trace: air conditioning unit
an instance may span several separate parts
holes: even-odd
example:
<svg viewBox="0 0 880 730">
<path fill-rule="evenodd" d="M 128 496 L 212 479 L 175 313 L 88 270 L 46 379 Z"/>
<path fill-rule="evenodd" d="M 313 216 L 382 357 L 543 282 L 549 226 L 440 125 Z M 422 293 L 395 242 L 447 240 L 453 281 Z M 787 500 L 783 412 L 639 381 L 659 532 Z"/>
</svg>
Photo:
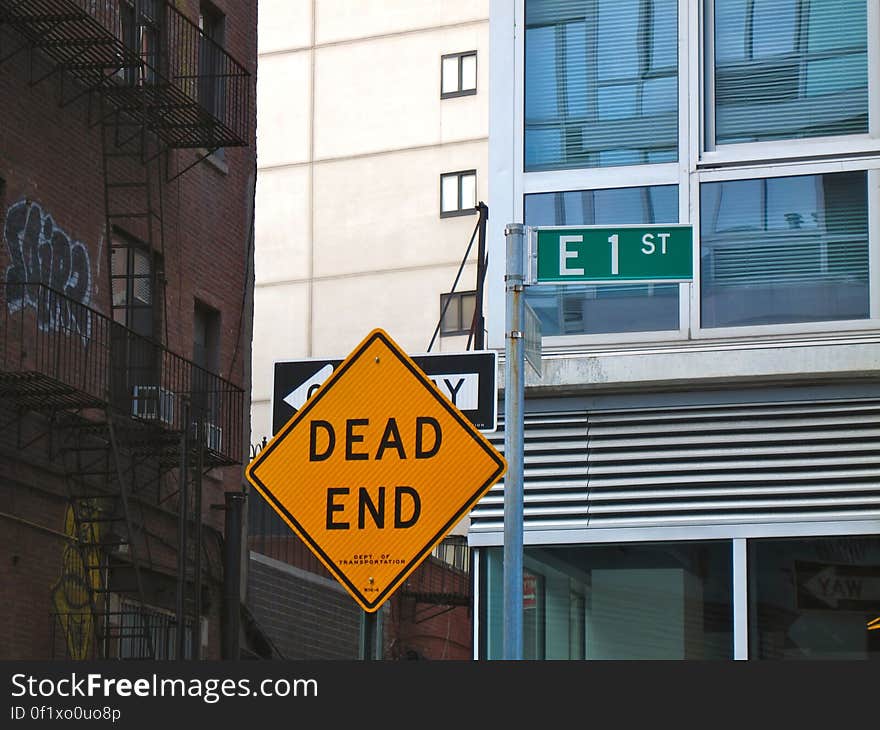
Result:
<svg viewBox="0 0 880 730">
<path fill-rule="evenodd" d="M 210 422 L 202 422 L 203 432 L 201 436 L 201 440 L 208 449 L 217 452 L 222 452 L 222 428 Z M 192 425 L 193 431 L 198 437 L 199 423 L 195 421 Z"/>
<path fill-rule="evenodd" d="M 133 385 L 132 416 L 142 419 L 161 422 L 168 425 L 174 424 L 174 393 L 154 385 Z"/>
</svg>

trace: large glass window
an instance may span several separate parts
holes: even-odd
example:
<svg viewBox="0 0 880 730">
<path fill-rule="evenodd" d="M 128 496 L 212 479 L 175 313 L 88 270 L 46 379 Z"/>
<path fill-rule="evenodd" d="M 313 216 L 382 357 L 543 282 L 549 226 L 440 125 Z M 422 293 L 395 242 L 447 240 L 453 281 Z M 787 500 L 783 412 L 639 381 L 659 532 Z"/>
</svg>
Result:
<svg viewBox="0 0 880 730">
<path fill-rule="evenodd" d="M 524 657 L 530 659 L 727 659 L 733 658 L 731 543 L 706 542 L 530 547 L 524 549 L 523 621 Z M 484 575 L 485 614 L 481 617 L 484 655 L 490 659 L 503 658 L 503 548 L 487 548 Z"/>
<path fill-rule="evenodd" d="M 700 218 L 701 240 L 701 325 L 706 328 L 733 326 L 856 319 L 869 317 L 867 172 L 850 172 L 704 183 L 701 187 Z"/>
<path fill-rule="evenodd" d="M 678 35 L 677 0 L 525 0 L 525 170 L 610 166 L 675 161 L 677 157 Z"/>
<path fill-rule="evenodd" d="M 678 330 L 679 324 L 679 284 L 571 285 L 532 285 L 526 289 L 526 298 L 540 319 L 543 336 L 648 331 Z M 608 225 L 678 223 L 677 185 L 533 194 L 525 196 L 524 223 L 530 226 L 570 225 Z"/>
<path fill-rule="evenodd" d="M 862 133 L 868 132 L 867 35 L 866 0 L 707 0 L 714 13 L 714 84 L 714 140 L 718 144 Z"/>
<path fill-rule="evenodd" d="M 842 537 L 832 538 L 749 540 L 749 628 L 750 658 L 767 659 L 855 659 L 880 658 L 880 537 Z"/>
</svg>

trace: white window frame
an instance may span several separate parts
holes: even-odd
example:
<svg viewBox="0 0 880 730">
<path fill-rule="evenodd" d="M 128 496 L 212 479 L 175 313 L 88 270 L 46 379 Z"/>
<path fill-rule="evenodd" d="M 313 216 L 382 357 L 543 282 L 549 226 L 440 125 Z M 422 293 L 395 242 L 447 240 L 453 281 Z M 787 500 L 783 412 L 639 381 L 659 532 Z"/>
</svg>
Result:
<svg viewBox="0 0 880 730">
<path fill-rule="evenodd" d="M 865 319 L 791 323 L 783 324 L 703 328 L 698 326 L 699 306 L 701 299 L 701 281 L 698 268 L 695 268 L 693 295 L 697 311 L 690 335 L 696 339 L 709 339 L 799 334 L 838 333 L 842 330 L 874 330 L 880 326 L 880 279 L 878 275 L 878 246 L 880 242 L 880 215 L 880 202 L 877 194 L 880 190 L 880 159 L 853 159 L 840 161 L 805 164 L 794 163 L 759 167 L 741 167 L 700 172 L 695 176 L 699 183 L 691 187 L 691 205 L 695 241 L 699 241 L 700 219 L 700 187 L 702 183 L 782 177 L 798 175 L 815 175 L 849 171 L 867 171 L 868 231 L 868 256 L 869 316 Z"/>
<path fill-rule="evenodd" d="M 877 69 L 880 58 L 880 4 L 867 0 L 867 33 L 869 120 L 868 134 L 757 142 L 716 146 L 707 130 L 714 127 L 714 37 L 712 33 L 715 0 L 684 0 L 690 4 L 696 4 L 696 13 L 699 23 L 688 37 L 703 39 L 702 66 L 699 75 L 701 82 L 698 95 L 692 98 L 700 99 L 699 125 L 701 142 L 701 153 L 698 166 L 752 163 L 779 161 L 805 160 L 841 155 L 880 153 L 880 80 L 877 73 L 870 73 L 870 69 Z"/>
<path fill-rule="evenodd" d="M 501 241 L 489 265 L 499 258 L 503 267 L 504 224 L 523 220 L 525 194 L 663 185 L 679 186 L 679 222 L 694 226 L 694 281 L 680 284 L 680 326 L 677 330 L 552 336 L 543 337 L 544 351 L 575 351 L 598 346 L 692 340 L 746 339 L 764 336 L 791 338 L 806 334 L 826 334 L 830 339 L 844 331 L 861 332 L 880 329 L 880 159 L 880 117 L 880 73 L 869 73 L 869 133 L 841 138 L 814 138 L 784 142 L 759 142 L 706 149 L 706 107 L 712 101 L 703 95 L 711 80 L 711 50 L 700 41 L 679 46 L 679 161 L 648 165 L 524 172 L 524 112 L 525 0 L 516 0 L 514 9 L 501 11 L 516 26 L 509 78 L 497 78 L 498 86 L 513 90 L 511 125 L 498 136 L 512 141 L 513 169 L 492 178 L 493 189 L 507 189 L 513 194 L 490 220 L 490 240 Z M 716 328 L 702 328 L 700 322 L 700 185 L 705 182 L 827 173 L 865 169 L 868 174 L 869 278 L 869 317 L 865 319 Z M 711 22 L 706 12 L 714 0 L 678 0 L 678 31 L 681 38 L 704 39 Z M 880 4 L 868 1 L 868 68 L 880 68 Z M 490 343 L 496 342 L 503 318 L 503 289 L 489 292 L 490 323 L 495 323 L 490 332 Z M 490 89 L 490 108 L 510 109 L 510 96 Z M 495 269 L 489 280 L 501 283 L 504 274 Z M 493 0 L 493 10 L 502 0 Z"/>
<path fill-rule="evenodd" d="M 820 540 L 837 537 L 868 537 L 876 535 L 876 520 L 797 522 L 781 524 L 744 524 L 651 528 L 613 528 L 573 530 L 524 531 L 523 546 L 554 547 L 552 546 L 662 542 L 731 541 L 732 603 L 733 660 L 758 659 L 750 656 L 749 625 L 750 592 L 748 543 L 753 540 L 782 539 Z M 475 550 L 473 563 L 475 575 L 486 569 L 485 548 L 503 546 L 503 533 L 469 533 L 468 545 Z M 482 612 L 474 610 L 474 645 L 475 659 L 486 653 L 486 647 L 480 647 Z M 485 594 L 477 590 L 474 601 L 482 600 Z"/>
<path fill-rule="evenodd" d="M 679 161 L 644 165 L 565 169 L 545 171 L 524 172 L 524 121 L 525 107 L 524 88 L 525 32 L 517 33 L 515 41 L 514 101 L 515 111 L 513 116 L 514 158 L 513 188 L 514 194 L 513 221 L 523 221 L 525 195 L 550 192 L 602 190 L 617 188 L 674 185 L 679 189 L 679 223 L 689 223 L 688 205 L 690 177 L 688 159 L 679 153 Z M 547 353 L 559 348 L 567 350 L 583 345 L 602 345 L 687 340 L 691 319 L 692 284 L 683 282 L 679 287 L 679 328 L 671 330 L 547 336 L 541 339 Z M 686 47 L 680 46 L 678 52 L 678 149 L 686 151 L 690 124 L 688 105 L 680 102 L 689 97 L 689 79 Z M 686 37 L 689 16 L 686 6 L 694 0 L 679 0 L 678 37 Z M 517 28 L 525 29 L 525 0 L 517 0 L 515 14 Z"/>
</svg>

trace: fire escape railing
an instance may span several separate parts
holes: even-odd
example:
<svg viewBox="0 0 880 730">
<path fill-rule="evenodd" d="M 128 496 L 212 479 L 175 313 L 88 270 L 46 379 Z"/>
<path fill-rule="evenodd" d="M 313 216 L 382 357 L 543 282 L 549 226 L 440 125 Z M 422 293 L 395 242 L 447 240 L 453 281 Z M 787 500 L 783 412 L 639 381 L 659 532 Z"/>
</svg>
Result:
<svg viewBox="0 0 880 730">
<path fill-rule="evenodd" d="M 216 148 L 248 145 L 251 103 L 250 73 L 215 41 L 166 0 L 0 0 L 0 24 L 18 31 L 32 48 L 37 48 L 54 63 L 54 69 L 77 78 L 87 90 L 100 90 L 112 107 L 144 125 L 171 148 Z"/>
<path fill-rule="evenodd" d="M 0 397 L 14 398 L 20 406 L 34 410 L 108 408 L 117 414 L 170 435 L 186 430 L 206 448 L 206 464 L 213 466 L 243 463 L 246 448 L 242 442 L 244 411 L 244 389 L 172 352 L 155 341 L 140 336 L 92 308 L 42 284 L 0 282 Z"/>
</svg>

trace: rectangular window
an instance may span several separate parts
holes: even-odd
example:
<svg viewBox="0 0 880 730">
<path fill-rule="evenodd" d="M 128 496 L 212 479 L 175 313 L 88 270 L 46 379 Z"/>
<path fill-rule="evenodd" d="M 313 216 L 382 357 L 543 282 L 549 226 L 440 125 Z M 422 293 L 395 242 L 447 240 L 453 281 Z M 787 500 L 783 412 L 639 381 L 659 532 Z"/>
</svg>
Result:
<svg viewBox="0 0 880 730">
<path fill-rule="evenodd" d="M 880 658 L 880 627 L 880 609 L 880 538 L 866 536 L 799 539 L 753 539 L 748 542 L 749 576 L 749 656 L 753 659 L 821 659 L 854 660 Z"/>
<path fill-rule="evenodd" d="M 154 319 L 154 291 L 155 285 L 153 256 L 145 244 L 115 232 L 111 250 L 111 279 L 113 320 L 144 337 L 153 338 L 156 329 Z"/>
<path fill-rule="evenodd" d="M 446 217 L 462 215 L 468 215 L 476 213 L 476 169 L 442 174 L 440 178 L 440 211 L 441 217 Z"/>
<path fill-rule="evenodd" d="M 462 53 L 446 54 L 441 57 L 441 99 L 476 94 L 477 86 L 477 51 L 471 51 Z"/>
<path fill-rule="evenodd" d="M 225 105 L 227 77 L 224 72 L 225 55 L 223 49 L 225 42 L 225 15 L 210 3 L 202 2 L 200 6 L 199 19 L 199 27 L 202 32 L 199 50 L 199 100 L 202 106 L 217 118 L 224 119 L 223 110 Z"/>
<path fill-rule="evenodd" d="M 586 168 L 677 161 L 678 133 L 678 35 L 677 0 L 525 0 L 525 111 L 524 156 L 526 171 L 581 167 Z"/>
<path fill-rule="evenodd" d="M 641 660 L 702 659 L 733 659 L 732 551 L 729 541 L 695 542 L 525 547 L 523 555 L 523 626 L 525 658 L 555 660 L 580 659 Z M 484 553 L 481 595 L 485 596 L 480 621 L 486 660 L 502 658 L 503 610 L 503 548 L 487 548 Z"/>
<path fill-rule="evenodd" d="M 441 315 L 441 324 L 440 335 L 447 336 L 468 334 L 472 328 L 476 303 L 476 291 L 467 291 L 443 294 L 440 299 Z"/>
<path fill-rule="evenodd" d="M 162 347 L 155 342 L 160 324 L 162 297 L 156 295 L 161 268 L 161 258 L 153 254 L 145 244 L 114 230 L 111 249 L 111 280 L 113 325 L 111 334 L 112 399 L 117 408 L 141 418 L 157 419 L 169 425 L 174 421 L 173 395 L 160 387 Z"/>
<path fill-rule="evenodd" d="M 839 0 L 835 2 L 808 0 L 707 0 L 714 22 L 709 29 L 714 47 L 714 108 L 714 136 L 711 115 L 709 121 L 709 139 L 722 144 L 866 133 L 868 128 L 867 6 L 865 0 Z"/>
<path fill-rule="evenodd" d="M 869 317 L 867 172 L 849 172 L 703 183 L 700 189 L 701 289 L 701 324 L 703 328 L 751 325 L 860 319 Z"/>
<path fill-rule="evenodd" d="M 159 0 L 119 0 L 119 15 L 120 29 L 123 43 L 140 57 L 143 64 L 140 68 L 129 67 L 120 71 L 121 78 L 129 85 L 156 84 L 161 72 L 160 38 L 162 26 Z"/>
<path fill-rule="evenodd" d="M 193 346 L 193 367 L 191 402 L 191 416 L 197 432 L 200 428 L 204 439 L 209 448 L 219 452 L 222 447 L 222 434 L 219 424 L 221 394 L 217 374 L 219 361 L 220 312 L 197 300 L 194 309 Z"/>
<path fill-rule="evenodd" d="M 679 284 L 642 284 L 566 285 L 546 285 L 527 287 L 526 300 L 539 316 L 543 336 L 624 332 L 677 330 L 679 326 Z M 533 194 L 525 196 L 524 223 L 529 226 L 678 223 L 678 187 L 673 185 Z"/>
</svg>

